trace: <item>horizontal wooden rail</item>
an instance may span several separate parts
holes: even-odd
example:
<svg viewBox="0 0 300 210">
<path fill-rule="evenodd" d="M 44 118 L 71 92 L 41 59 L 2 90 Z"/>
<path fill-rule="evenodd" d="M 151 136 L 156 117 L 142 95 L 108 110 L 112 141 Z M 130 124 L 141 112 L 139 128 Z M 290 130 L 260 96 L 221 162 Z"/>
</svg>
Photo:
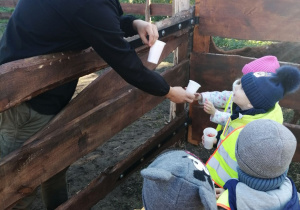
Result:
<svg viewBox="0 0 300 210">
<path fill-rule="evenodd" d="M 300 42 L 300 0 L 288 0 L 284 1 L 280 0 L 238 0 L 240 1 L 232 0 L 201 0 L 197 3 L 201 11 L 195 15 L 199 17 L 199 32 L 201 35 L 226 37 L 249 40 L 266 40 L 281 41 Z"/>
<path fill-rule="evenodd" d="M 0 112 L 31 98 L 54 87 L 90 73 L 107 66 L 106 62 L 98 56 L 98 55 L 91 47 L 90 49 L 80 52 L 71 52 L 57 53 L 49 55 L 39 56 L 7 63 L 0 66 L 0 88 L 3 92 L 0 97 Z"/>
<path fill-rule="evenodd" d="M 7 7 L 14 8 L 17 4 L 19 0 L 0 0 L 0 7 Z"/>
<path fill-rule="evenodd" d="M 172 4 L 150 4 L 150 16 L 172 16 Z M 146 4 L 137 4 L 125 3 L 121 3 L 122 8 L 124 12 L 124 13 L 137 14 L 141 15 L 145 15 Z"/>
<path fill-rule="evenodd" d="M 12 13 L 8 12 L 4 12 L 0 13 L 0 19 L 9 19 Z"/>
<path fill-rule="evenodd" d="M 65 203 L 58 207 L 57 210 L 74 209 L 83 209 L 81 210 L 89 209 L 102 199 L 111 191 L 117 186 L 126 180 L 127 177 L 139 169 L 162 151 L 168 148 L 181 140 L 182 141 L 184 140 L 186 132 L 184 125 L 186 118 L 186 114 L 184 111 L 167 125 L 148 140 L 142 145 L 136 149 L 125 159 L 117 164 L 112 168 L 108 168 L 89 184 L 86 189 L 81 191 L 70 199 Z"/>
<path fill-rule="evenodd" d="M 207 54 L 195 53 L 191 53 L 191 69 L 194 69 L 191 72 L 191 79 L 195 79 L 197 81 L 201 84 L 201 91 L 210 91 L 217 90 L 215 91 L 228 90 L 232 90 L 232 84 L 234 80 L 241 77 L 242 73 L 241 71 L 243 66 L 248 63 L 255 59 L 255 58 L 244 57 L 236 55 L 229 55 L 213 54 L 209 53 Z M 300 94 L 300 89 L 298 91 L 292 94 L 286 96 L 279 102 L 282 107 L 290 108 L 296 110 L 300 110 L 299 102 Z M 284 62 L 280 62 L 280 65 L 291 65 L 295 66 L 299 68 L 300 64 L 290 63 Z"/>
</svg>

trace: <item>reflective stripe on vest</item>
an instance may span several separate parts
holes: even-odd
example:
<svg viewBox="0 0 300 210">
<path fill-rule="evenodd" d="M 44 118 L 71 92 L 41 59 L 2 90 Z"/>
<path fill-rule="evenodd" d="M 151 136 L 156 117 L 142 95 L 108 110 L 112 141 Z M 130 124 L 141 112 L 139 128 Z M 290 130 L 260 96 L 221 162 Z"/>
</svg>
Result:
<svg viewBox="0 0 300 210">
<path fill-rule="evenodd" d="M 252 121 L 258 119 L 270 119 L 275 121 L 281 124 L 283 123 L 283 116 L 281 108 L 277 102 L 274 107 L 266 113 L 259 114 L 253 115 L 245 115 L 241 118 L 242 119 L 238 118 L 234 120 L 231 120 L 231 118 L 229 118 L 222 133 L 220 137 L 221 140 L 225 139 L 226 135 L 236 128 L 247 124 Z M 232 110 L 232 105 L 231 108 Z"/>
<path fill-rule="evenodd" d="M 227 111 L 229 107 L 229 106 L 233 93 L 229 96 L 229 97 L 224 109 L 224 112 L 228 112 Z M 216 129 L 218 131 L 224 130 L 223 129 L 223 125 L 219 124 L 218 125 Z"/>
<path fill-rule="evenodd" d="M 229 203 L 229 194 L 228 190 L 225 190 L 218 199 L 217 202 L 217 206 L 219 206 L 227 210 L 230 210 L 231 209 Z"/>
<path fill-rule="evenodd" d="M 226 182 L 227 181 L 232 178 L 238 178 L 237 169 L 236 170 L 237 164 L 235 156 L 235 147 L 238 136 L 240 132 L 243 128 L 245 126 L 241 126 L 230 133 L 220 144 L 216 150 L 209 159 L 206 164 L 207 167 L 213 180 L 218 186 L 223 187 Z"/>
</svg>

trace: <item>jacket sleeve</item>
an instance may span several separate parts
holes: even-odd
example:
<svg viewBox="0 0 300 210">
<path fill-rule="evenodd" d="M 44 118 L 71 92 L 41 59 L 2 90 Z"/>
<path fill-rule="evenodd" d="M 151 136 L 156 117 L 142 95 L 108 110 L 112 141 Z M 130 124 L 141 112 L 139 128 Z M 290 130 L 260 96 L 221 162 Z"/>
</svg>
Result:
<svg viewBox="0 0 300 210">
<path fill-rule="evenodd" d="M 120 18 L 120 24 L 121 30 L 125 33 L 124 36 L 125 37 L 130 37 L 136 35 L 137 33 L 133 28 L 133 21 L 137 19 L 133 16 L 129 15 L 122 15 Z"/>
<path fill-rule="evenodd" d="M 215 114 L 210 116 L 210 121 L 215 123 L 218 124 L 225 126 L 227 121 L 231 115 L 230 113 L 222 111 L 216 110 Z"/>
<path fill-rule="evenodd" d="M 201 104 L 204 104 L 205 100 L 208 100 L 213 103 L 214 106 L 218 108 L 225 108 L 226 104 L 229 99 L 231 94 L 232 94 L 232 91 L 221 91 L 223 92 L 218 91 L 214 91 L 212 92 L 205 92 L 201 93 L 202 97 L 202 101 L 198 101 L 200 105 Z"/>
<path fill-rule="evenodd" d="M 170 87 L 161 75 L 146 68 L 130 45 L 124 38 L 124 31 L 121 30 L 127 27 L 126 34 L 132 34 L 132 24 L 133 18 L 129 16 L 125 17 L 122 17 L 122 10 L 120 10 L 120 3 L 116 0 L 100 0 L 102 1 L 92 0 L 87 3 L 74 15 L 73 24 L 80 36 L 89 43 L 100 56 L 126 81 L 136 87 L 150 94 L 158 96 L 165 96 L 169 91 Z"/>
</svg>

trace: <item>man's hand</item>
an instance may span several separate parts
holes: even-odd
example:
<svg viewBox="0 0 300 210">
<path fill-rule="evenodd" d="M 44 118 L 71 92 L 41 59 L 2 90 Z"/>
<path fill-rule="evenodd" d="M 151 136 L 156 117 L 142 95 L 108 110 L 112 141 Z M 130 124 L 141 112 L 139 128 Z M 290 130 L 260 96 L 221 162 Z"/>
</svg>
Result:
<svg viewBox="0 0 300 210">
<path fill-rule="evenodd" d="M 133 27 L 138 33 L 144 44 L 148 45 L 150 47 L 153 45 L 158 38 L 159 37 L 158 30 L 156 26 L 157 25 L 152 24 L 142 20 L 134 20 L 133 23 Z M 149 40 L 147 39 L 147 35 L 149 36 Z"/>
<path fill-rule="evenodd" d="M 214 106 L 209 100 L 205 100 L 204 105 L 204 111 L 207 113 L 211 115 L 214 115 L 216 111 L 215 107 Z"/>
<path fill-rule="evenodd" d="M 201 93 L 195 93 L 195 99 L 193 99 L 198 101 L 200 101 L 198 100 L 202 101 L 202 97 Z"/>
<path fill-rule="evenodd" d="M 186 103 L 184 102 L 192 103 L 194 101 L 195 97 L 195 95 L 187 92 L 181 87 L 170 87 L 170 89 L 169 93 L 165 96 L 173 102 L 176 103 Z"/>
</svg>

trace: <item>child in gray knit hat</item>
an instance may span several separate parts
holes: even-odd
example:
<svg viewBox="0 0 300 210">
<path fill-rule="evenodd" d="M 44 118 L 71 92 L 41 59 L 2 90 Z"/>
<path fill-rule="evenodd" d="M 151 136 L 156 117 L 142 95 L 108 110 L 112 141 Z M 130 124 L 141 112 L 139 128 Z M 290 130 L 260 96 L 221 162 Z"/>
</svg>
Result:
<svg viewBox="0 0 300 210">
<path fill-rule="evenodd" d="M 142 194 L 144 206 L 145 210 L 182 210 L 186 209 L 193 210 L 217 210 L 215 192 L 214 186 L 207 169 L 200 159 L 199 159 L 194 155 L 187 151 L 177 150 L 173 150 L 164 153 L 157 157 L 147 168 L 142 170 L 141 173 L 144 179 Z"/>
<path fill-rule="evenodd" d="M 218 200 L 217 205 L 225 208 L 230 206 L 231 210 L 241 209 L 245 210 L 250 209 L 290 209 L 299 210 L 300 208 L 296 187 L 291 179 L 287 177 L 288 169 L 296 149 L 297 141 L 291 131 L 281 124 L 271 120 L 265 119 L 261 119 L 248 123 L 240 133 L 236 145 L 235 152 L 237 163 L 238 180 L 234 179 L 228 180 L 224 186 L 225 191 Z"/>
</svg>

